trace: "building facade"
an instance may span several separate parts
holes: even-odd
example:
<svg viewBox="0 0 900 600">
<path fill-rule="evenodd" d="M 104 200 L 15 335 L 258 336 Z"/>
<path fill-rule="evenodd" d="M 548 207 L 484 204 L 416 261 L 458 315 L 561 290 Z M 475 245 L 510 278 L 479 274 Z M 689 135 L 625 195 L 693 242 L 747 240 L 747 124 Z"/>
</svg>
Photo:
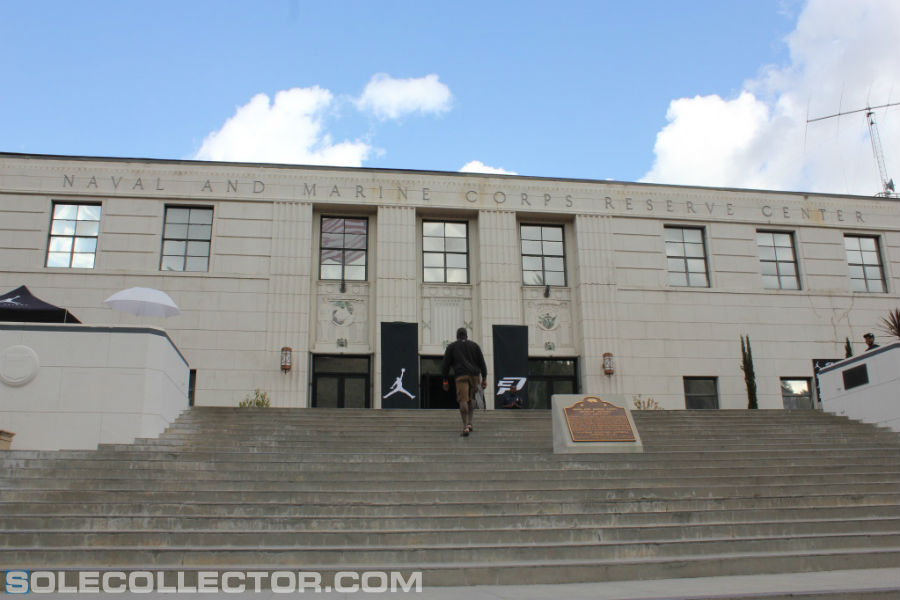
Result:
<svg viewBox="0 0 900 600">
<path fill-rule="evenodd" d="M 69 309 L 85 324 L 148 324 L 164 327 L 191 365 L 196 405 L 235 405 L 257 389 L 267 392 L 275 406 L 329 406 L 381 408 L 390 382 L 383 372 L 382 323 L 415 323 L 418 393 L 411 406 L 454 407 L 440 390 L 439 360 L 458 327 L 465 326 L 487 355 L 490 395 L 498 390 L 492 367 L 505 351 L 493 339 L 498 325 L 527 326 L 528 408 L 547 408 L 551 393 L 627 394 L 663 408 L 746 408 L 748 403 L 741 358 L 741 335 L 750 337 L 761 409 L 809 407 L 815 395 L 813 362 L 844 358 L 847 338 L 857 353 L 863 351 L 862 336 L 898 305 L 900 266 L 900 204 L 897 199 L 509 176 L 393 170 L 7 154 L 0 154 L 0 292 L 26 284 L 37 297 Z M 136 286 L 163 289 L 180 305 L 181 315 L 163 320 L 112 312 L 102 302 L 118 290 Z M 290 348 L 291 370 L 282 369 L 282 348 Z"/>
</svg>

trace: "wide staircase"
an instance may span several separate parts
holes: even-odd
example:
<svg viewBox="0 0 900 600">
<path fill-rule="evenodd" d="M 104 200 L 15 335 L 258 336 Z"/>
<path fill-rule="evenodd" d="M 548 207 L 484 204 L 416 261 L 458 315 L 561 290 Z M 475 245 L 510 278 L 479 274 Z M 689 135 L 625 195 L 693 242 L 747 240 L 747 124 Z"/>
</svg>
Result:
<svg viewBox="0 0 900 600">
<path fill-rule="evenodd" d="M 549 412 L 478 411 L 473 435 L 463 439 L 456 411 L 203 408 L 187 410 L 160 438 L 100 447 L 97 451 L 0 451 L 0 563 L 3 569 L 141 569 L 159 571 L 304 569 L 321 572 L 326 579 L 339 571 L 421 571 L 424 586 L 539 584 L 900 568 L 900 439 L 896 433 L 816 411 L 636 411 L 633 416 L 646 450 L 643 454 L 554 455 Z M 900 581 L 895 589 L 871 591 L 874 597 L 899 597 Z M 845 597 L 871 597 L 863 590 Z"/>
</svg>

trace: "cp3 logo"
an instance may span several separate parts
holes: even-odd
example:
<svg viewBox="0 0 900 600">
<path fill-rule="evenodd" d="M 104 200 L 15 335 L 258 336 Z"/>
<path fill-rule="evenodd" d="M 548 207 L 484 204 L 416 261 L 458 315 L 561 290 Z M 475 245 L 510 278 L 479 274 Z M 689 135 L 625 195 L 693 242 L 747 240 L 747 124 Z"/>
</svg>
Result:
<svg viewBox="0 0 900 600">
<path fill-rule="evenodd" d="M 527 381 L 527 377 L 504 377 L 498 382 L 497 391 L 497 396 L 501 396 L 508 391 L 512 390 L 517 391 L 521 390 L 525 385 Z"/>
</svg>

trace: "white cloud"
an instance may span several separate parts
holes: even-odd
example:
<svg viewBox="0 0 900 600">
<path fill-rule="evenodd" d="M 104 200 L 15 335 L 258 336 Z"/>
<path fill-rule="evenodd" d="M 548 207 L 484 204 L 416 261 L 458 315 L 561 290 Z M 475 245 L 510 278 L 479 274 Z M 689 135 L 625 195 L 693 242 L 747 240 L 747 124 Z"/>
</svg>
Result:
<svg viewBox="0 0 900 600">
<path fill-rule="evenodd" d="M 460 168 L 459 172 L 470 173 L 517 175 L 516 172 L 506 170 L 502 168 L 493 167 L 486 165 L 482 162 L 477 160 L 474 160 L 467 163 L 462 167 Z"/>
<path fill-rule="evenodd" d="M 237 108 L 236 112 L 220 129 L 209 134 L 194 158 L 202 160 L 260 162 L 346 166 L 361 166 L 373 149 L 366 143 L 361 141 L 345 141 L 334 143 L 324 126 L 324 120 L 333 104 L 332 93 L 315 85 L 309 88 L 295 88 L 277 92 L 272 102 L 266 94 L 257 94 L 246 104 Z"/>
<path fill-rule="evenodd" d="M 357 102 L 357 107 L 362 111 L 370 111 L 380 119 L 397 119 L 411 113 L 440 114 L 449 110 L 452 103 L 452 95 L 449 88 L 439 81 L 438 75 L 430 74 L 421 78 L 395 79 L 384 73 L 373 75 Z"/>
<path fill-rule="evenodd" d="M 807 119 L 898 101 L 900 97 L 900 45 L 895 28 L 900 19 L 900 4 L 894 0 L 857 0 L 851 3 L 835 0 L 810 0 L 799 16 L 796 28 L 786 39 L 790 52 L 790 65 L 764 68 L 757 78 L 746 82 L 740 95 L 728 100 L 716 95 L 672 100 L 667 113 L 668 124 L 657 135 L 655 164 L 641 181 L 681 184 L 779 189 L 872 195 L 882 190 L 863 112 L 807 124 Z M 875 111 L 889 175 L 899 180 L 900 148 L 900 106 Z"/>
</svg>

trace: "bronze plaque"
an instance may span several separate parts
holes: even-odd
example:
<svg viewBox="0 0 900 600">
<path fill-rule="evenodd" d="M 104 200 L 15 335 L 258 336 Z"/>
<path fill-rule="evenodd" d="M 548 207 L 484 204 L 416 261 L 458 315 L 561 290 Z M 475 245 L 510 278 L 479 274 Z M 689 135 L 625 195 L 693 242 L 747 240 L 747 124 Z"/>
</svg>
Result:
<svg viewBox="0 0 900 600">
<path fill-rule="evenodd" d="M 625 409 L 614 405 L 596 397 L 586 397 L 571 406 L 564 409 L 566 419 L 573 442 L 635 442 L 636 439 Z"/>
</svg>

